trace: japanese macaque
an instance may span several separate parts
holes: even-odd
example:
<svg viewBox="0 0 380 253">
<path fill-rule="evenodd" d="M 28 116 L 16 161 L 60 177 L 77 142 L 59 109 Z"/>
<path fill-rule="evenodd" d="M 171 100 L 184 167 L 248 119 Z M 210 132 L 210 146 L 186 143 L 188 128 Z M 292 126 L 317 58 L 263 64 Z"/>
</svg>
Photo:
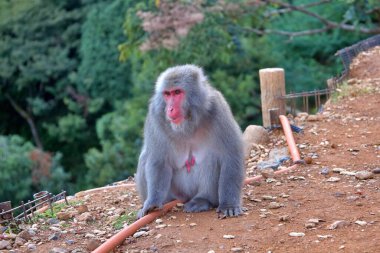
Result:
<svg viewBox="0 0 380 253">
<path fill-rule="evenodd" d="M 184 65 L 170 68 L 163 72 L 158 78 L 155 88 L 155 92 L 151 100 L 144 130 L 144 144 L 140 155 L 136 177 L 137 186 L 143 205 L 138 214 L 139 218 L 155 209 L 161 209 L 165 203 L 175 199 L 184 201 L 184 212 L 200 212 L 215 208 L 221 217 L 242 215 L 241 198 L 241 192 L 244 176 L 244 157 L 242 135 L 240 128 L 234 119 L 229 106 L 220 92 L 211 86 L 201 68 L 194 65 Z"/>
</svg>

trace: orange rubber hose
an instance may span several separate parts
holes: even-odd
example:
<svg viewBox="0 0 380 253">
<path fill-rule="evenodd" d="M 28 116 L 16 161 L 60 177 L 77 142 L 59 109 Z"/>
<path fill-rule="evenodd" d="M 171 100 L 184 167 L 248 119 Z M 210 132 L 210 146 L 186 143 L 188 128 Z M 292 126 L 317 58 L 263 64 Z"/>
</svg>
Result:
<svg viewBox="0 0 380 253">
<path fill-rule="evenodd" d="M 181 202 L 178 200 L 174 200 L 164 205 L 163 209 L 152 212 L 144 216 L 119 232 L 110 238 L 104 243 L 94 250 L 93 253 L 107 253 L 111 251 L 119 245 L 128 237 L 132 235 L 140 228 L 153 221 L 160 216 L 164 214 L 179 203 Z"/>
<path fill-rule="evenodd" d="M 95 253 L 107 253 L 111 251 L 119 245 L 128 237 L 132 235 L 140 228 L 151 222 L 160 216 L 167 212 L 178 203 L 180 203 L 180 200 L 175 200 L 164 205 L 163 209 L 150 213 L 133 223 L 116 234 L 110 238 L 104 243 L 92 252 Z M 293 162 L 295 163 L 300 160 L 300 155 L 296 146 L 288 119 L 284 116 L 280 114 L 280 119 L 287 142 L 288 146 Z M 294 164 L 293 166 L 279 170 L 274 172 L 276 174 L 280 174 L 285 173 L 296 168 L 298 164 Z M 263 177 L 261 175 L 253 177 L 244 179 L 244 184 L 247 184 L 257 180 L 261 180 Z"/>
<path fill-rule="evenodd" d="M 293 162 L 294 163 L 296 163 L 301 160 L 300 157 L 300 155 L 296 146 L 293 136 L 289 121 L 288 120 L 286 116 L 282 115 L 279 116 L 287 142 L 288 146 Z"/>
</svg>

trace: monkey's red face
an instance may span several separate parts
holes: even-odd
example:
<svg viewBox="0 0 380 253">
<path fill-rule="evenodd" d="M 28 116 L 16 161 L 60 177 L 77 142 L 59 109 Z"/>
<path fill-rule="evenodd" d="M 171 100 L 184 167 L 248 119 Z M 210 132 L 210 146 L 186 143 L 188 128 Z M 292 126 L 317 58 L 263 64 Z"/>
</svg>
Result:
<svg viewBox="0 0 380 253">
<path fill-rule="evenodd" d="M 184 90 L 177 87 L 170 89 L 164 91 L 163 93 L 164 99 L 166 103 L 166 109 L 165 107 L 167 117 L 172 123 L 177 124 L 177 125 L 182 123 L 185 118 L 184 119 L 184 114 L 182 111 L 182 105 L 184 101 L 185 97 L 185 93 Z"/>
</svg>

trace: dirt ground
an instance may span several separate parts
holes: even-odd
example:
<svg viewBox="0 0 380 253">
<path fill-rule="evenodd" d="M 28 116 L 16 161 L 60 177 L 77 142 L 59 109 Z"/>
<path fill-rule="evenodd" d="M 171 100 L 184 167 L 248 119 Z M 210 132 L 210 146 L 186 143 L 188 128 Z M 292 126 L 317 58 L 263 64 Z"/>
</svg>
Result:
<svg viewBox="0 0 380 253">
<path fill-rule="evenodd" d="M 180 206 L 141 230 L 139 234 L 128 238 L 113 252 L 274 252 L 379 252 L 380 248 L 380 155 L 380 51 L 378 47 L 358 56 L 352 64 L 348 85 L 343 85 L 325 106 L 323 112 L 315 116 L 302 115 L 294 119 L 295 124 L 303 128 L 303 133 L 295 134 L 296 142 L 302 157 L 307 163 L 286 174 L 277 175 L 245 186 L 243 193 L 243 204 L 247 211 L 238 218 L 218 219 L 215 210 L 202 213 L 184 213 Z M 140 205 L 135 189 L 131 187 L 116 187 L 110 189 L 77 193 L 70 207 L 64 207 L 57 219 L 40 217 L 36 223 L 23 226 L 24 230 L 29 232 L 31 238 L 16 239 L 24 236 L 0 234 L 0 242 L 10 242 L 9 246 L 0 252 L 89 252 L 128 224 L 125 219 L 134 216 Z M 259 159 L 265 160 L 272 149 L 286 146 L 282 132 L 278 130 L 271 133 L 271 144 L 257 147 L 251 154 Z M 247 176 L 251 176 L 259 173 L 256 160 L 247 167 Z M 370 172 L 361 179 L 359 171 Z"/>
</svg>

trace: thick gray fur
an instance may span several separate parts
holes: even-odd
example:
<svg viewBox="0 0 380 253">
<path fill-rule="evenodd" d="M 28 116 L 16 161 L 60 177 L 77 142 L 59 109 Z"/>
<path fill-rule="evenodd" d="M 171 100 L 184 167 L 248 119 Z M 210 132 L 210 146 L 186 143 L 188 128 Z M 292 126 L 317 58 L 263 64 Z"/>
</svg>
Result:
<svg viewBox="0 0 380 253">
<path fill-rule="evenodd" d="M 153 209 L 161 209 L 166 202 L 176 199 L 186 202 L 184 208 L 185 212 L 200 212 L 215 208 L 222 216 L 236 216 L 242 214 L 241 201 L 241 192 L 244 176 L 244 157 L 242 135 L 241 131 L 232 114 L 229 106 L 220 92 L 210 85 L 201 68 L 194 65 L 185 65 L 169 68 L 159 76 L 156 85 L 155 93 L 151 99 L 144 129 L 144 144 L 140 155 L 136 177 L 137 186 L 141 199 L 144 204 L 138 215 L 139 219 Z M 180 126 L 172 124 L 166 117 L 163 90 L 175 86 L 181 87 L 185 91 L 186 97 L 183 108 L 186 119 Z M 195 164 L 188 173 L 185 165 L 186 159 L 192 155 L 195 157 Z"/>
</svg>

